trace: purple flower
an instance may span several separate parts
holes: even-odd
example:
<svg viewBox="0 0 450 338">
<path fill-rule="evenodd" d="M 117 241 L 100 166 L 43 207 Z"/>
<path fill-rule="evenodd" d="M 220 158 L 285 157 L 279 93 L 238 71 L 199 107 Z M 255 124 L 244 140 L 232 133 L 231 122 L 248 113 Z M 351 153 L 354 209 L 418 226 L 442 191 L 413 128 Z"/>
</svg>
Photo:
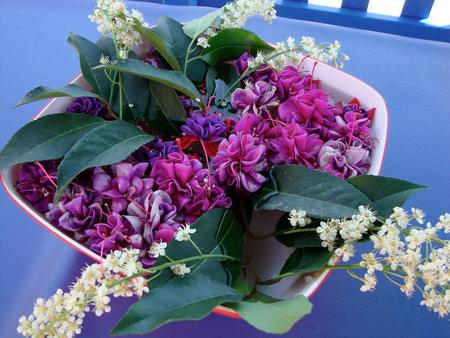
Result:
<svg viewBox="0 0 450 338">
<path fill-rule="evenodd" d="M 114 212 L 106 218 L 106 222 L 98 223 L 92 228 L 85 231 L 85 232 L 88 237 L 86 244 L 96 253 L 105 255 L 109 253 L 110 251 L 120 249 L 128 246 L 128 237 L 133 234 L 133 229 L 127 220 L 117 213 Z"/>
<path fill-rule="evenodd" d="M 266 179 L 261 173 L 267 166 L 266 155 L 266 146 L 250 134 L 239 133 L 230 135 L 229 139 L 224 139 L 219 145 L 218 153 L 213 160 L 215 171 L 215 176 L 218 181 L 228 187 L 234 187 L 240 191 L 254 192 L 258 190 Z"/>
<path fill-rule="evenodd" d="M 20 170 L 18 181 L 16 185 L 17 190 L 27 201 L 31 203 L 33 207 L 41 213 L 46 213 L 49 209 L 49 203 L 52 202 L 56 188 L 56 165 L 55 161 L 45 161 L 37 163 L 24 163 Z"/>
<path fill-rule="evenodd" d="M 177 95 L 182 105 L 185 109 L 189 116 L 190 115 L 194 113 L 201 113 L 197 104 L 189 97 L 181 93 L 177 93 Z"/>
<path fill-rule="evenodd" d="M 158 68 L 165 68 L 165 66 L 164 62 L 160 56 L 153 47 L 150 47 L 148 51 L 143 57 L 143 61 L 146 63 Z"/>
<path fill-rule="evenodd" d="M 66 112 L 71 113 L 81 113 L 95 116 L 104 117 L 105 115 L 105 111 L 101 101 L 96 98 L 90 97 L 77 97 L 70 105 L 66 110 Z"/>
<path fill-rule="evenodd" d="M 183 126 L 181 126 L 181 131 L 187 135 L 199 138 L 207 142 L 220 142 L 223 138 L 226 131 L 226 127 L 219 115 L 215 114 L 209 114 L 205 116 L 200 113 L 193 113 L 190 118 L 188 118 Z"/>
<path fill-rule="evenodd" d="M 145 173 L 148 167 L 148 163 L 140 163 L 133 165 L 130 163 L 123 162 L 111 167 L 112 174 L 107 173 L 103 168 L 100 167 L 94 168 L 93 183 L 94 190 L 103 198 L 111 201 L 111 210 L 115 212 L 121 212 L 126 209 L 129 202 L 139 197 L 145 196 L 151 191 L 155 180 L 145 177 Z"/>
<path fill-rule="evenodd" d="M 370 166 L 370 154 L 369 150 L 365 149 L 359 141 L 354 141 L 352 145 L 348 145 L 342 140 L 330 140 L 325 143 L 321 149 L 318 156 L 319 167 L 323 171 L 336 176 L 342 179 L 346 179 L 353 176 L 365 174 Z"/>
<path fill-rule="evenodd" d="M 323 136 L 327 136 L 328 129 L 332 124 L 337 111 L 328 101 L 328 96 L 322 89 L 313 89 L 291 97 L 279 105 L 278 113 L 281 121 L 288 123 L 294 122 L 302 125 L 308 128 L 308 130 L 313 130 Z"/>
<path fill-rule="evenodd" d="M 259 81 L 253 84 L 249 83 L 245 89 L 239 88 L 234 91 L 231 96 L 231 103 L 234 109 L 235 109 L 243 115 L 244 115 L 250 112 L 259 115 L 267 115 L 262 113 L 268 109 L 267 106 L 272 103 L 276 103 L 277 98 L 276 94 L 276 87 L 266 82 L 263 81 Z"/>
<path fill-rule="evenodd" d="M 253 72 L 246 77 L 253 82 L 262 81 L 276 83 L 277 73 L 275 69 L 267 65 L 262 65 Z M 248 63 L 249 59 L 254 59 L 249 53 L 245 52 L 234 62 L 236 70 L 240 76 L 248 69 Z"/>
<path fill-rule="evenodd" d="M 296 67 L 288 66 L 283 69 L 278 75 L 277 83 L 276 84 L 278 97 L 279 97 L 281 101 L 284 101 L 290 97 L 298 94 L 303 90 L 309 89 L 309 87 L 311 80 L 311 75 L 301 76 Z"/>
<path fill-rule="evenodd" d="M 184 212 L 184 217 L 186 221 L 191 223 L 196 221 L 201 215 L 212 209 L 220 207 L 223 208 L 227 208 L 231 207 L 232 202 L 221 187 L 217 185 L 215 178 L 212 176 L 208 176 L 207 172 L 203 171 L 198 176 L 199 185 L 194 187 L 194 194 L 192 199 L 186 203 L 183 210 Z"/>
<path fill-rule="evenodd" d="M 176 207 L 180 210 L 193 198 L 194 188 L 198 186 L 198 175 L 205 171 L 202 167 L 202 163 L 196 159 L 190 159 L 185 153 L 170 153 L 167 158 L 156 161 L 151 170 L 151 176 L 155 181 L 159 189 L 165 191 L 171 198 Z"/>
<path fill-rule="evenodd" d="M 81 186 L 76 186 L 71 189 L 68 188 L 60 200 L 56 205 L 50 204 L 50 210 L 45 215 L 48 220 L 64 230 L 73 232 L 77 240 L 85 237 L 84 231 L 100 221 L 102 216 L 102 209 L 100 204 L 101 200 L 95 199 L 96 195 L 87 193 Z"/>
<path fill-rule="evenodd" d="M 126 218 L 132 226 L 134 230 L 134 234 L 129 239 L 132 246 L 141 250 L 140 256 L 142 263 L 146 266 L 151 266 L 157 260 L 149 254 L 148 250 L 152 243 L 156 241 L 169 242 L 172 240 L 180 224 L 175 219 L 177 213 L 177 209 L 172 203 L 170 196 L 163 191 L 158 190 L 148 194 L 145 198 L 139 198 L 128 205 Z"/>
<path fill-rule="evenodd" d="M 154 140 L 146 144 L 138 149 L 133 155 L 138 161 L 143 162 L 149 162 L 151 166 L 158 160 L 161 158 L 165 158 L 169 153 L 175 152 L 179 152 L 179 149 L 176 144 L 172 141 L 163 141 L 159 138 L 155 138 Z"/>
<path fill-rule="evenodd" d="M 291 123 L 282 127 L 280 125 L 270 129 L 265 135 L 268 149 L 268 159 L 270 163 L 275 165 L 280 164 L 302 164 L 308 167 L 312 168 L 316 167 L 318 153 L 323 144 L 318 135 L 314 134 L 310 134 L 302 127 L 295 123 Z"/>
</svg>

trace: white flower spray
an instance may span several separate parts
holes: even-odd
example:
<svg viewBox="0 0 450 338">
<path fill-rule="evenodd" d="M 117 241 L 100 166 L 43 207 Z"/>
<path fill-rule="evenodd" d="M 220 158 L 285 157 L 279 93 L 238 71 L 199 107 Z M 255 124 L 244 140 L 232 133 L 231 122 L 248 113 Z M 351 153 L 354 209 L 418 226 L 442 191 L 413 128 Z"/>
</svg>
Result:
<svg viewBox="0 0 450 338">
<path fill-rule="evenodd" d="M 142 15 L 139 11 L 132 9 L 130 13 L 127 9 L 125 3 L 121 0 L 97 0 L 97 4 L 89 18 L 92 22 L 98 25 L 97 30 L 103 35 L 111 34 L 117 49 L 116 52 L 118 59 L 126 59 L 130 50 L 141 43 L 141 36 L 133 27 L 135 20 L 140 22 L 142 25 L 147 26 Z M 110 61 L 103 59 L 103 62 Z"/>
</svg>

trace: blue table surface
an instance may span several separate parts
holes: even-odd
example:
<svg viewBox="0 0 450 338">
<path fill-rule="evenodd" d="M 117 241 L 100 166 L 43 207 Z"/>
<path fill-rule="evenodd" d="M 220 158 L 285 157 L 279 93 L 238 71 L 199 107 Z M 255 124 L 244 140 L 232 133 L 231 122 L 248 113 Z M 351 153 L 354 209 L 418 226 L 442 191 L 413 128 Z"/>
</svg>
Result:
<svg viewBox="0 0 450 338">
<path fill-rule="evenodd" d="M 389 141 L 382 174 L 427 185 L 429 189 L 416 195 L 408 204 L 426 209 L 430 220 L 435 220 L 442 213 L 449 210 L 450 181 L 449 177 L 450 75 L 450 44 L 441 43 L 289 19 L 277 19 L 273 25 L 267 25 L 258 20 L 252 20 L 247 27 L 270 41 L 280 41 L 292 36 L 312 35 L 319 41 L 341 40 L 344 50 L 352 57 L 344 69 L 378 89 L 386 99 L 390 112 Z M 95 40 L 98 36 L 96 28 L 87 18 L 95 2 L 91 0 L 24 0 L 18 1 L 0 0 L 0 75 L 0 146 L 4 145 L 12 134 L 34 116 L 43 103 L 32 104 L 13 110 L 14 104 L 30 89 L 38 85 L 60 86 L 68 82 L 79 70 L 78 59 L 73 49 L 65 41 L 71 31 Z M 360 284 L 342 272 L 334 272 L 319 291 L 311 298 L 314 305 L 313 313 L 296 325 L 285 337 L 450 337 L 448 320 L 440 319 L 419 305 L 420 295 L 407 299 L 395 286 L 381 279 L 377 292 L 361 293 L 359 289 Z M 1 274 L 0 279 L 0 337 L 16 337 L 17 317 L 30 312 L 35 298 L 49 296 L 59 287 L 66 287 L 89 260 L 40 227 L 11 201 L 4 191 L 0 191 L 1 234 L 0 239 Z M 172 323 L 155 331 L 150 337 L 228 337 L 267 337 L 242 321 L 212 314 L 201 321 Z M 129 6 L 142 10 L 148 22 L 153 23 L 163 14 L 185 22 L 208 12 L 209 8 L 167 6 L 129 1 Z M 130 301 L 113 300 L 113 312 L 98 319 L 91 315 L 87 317 L 82 337 L 107 337 L 109 329 L 122 316 Z"/>
</svg>

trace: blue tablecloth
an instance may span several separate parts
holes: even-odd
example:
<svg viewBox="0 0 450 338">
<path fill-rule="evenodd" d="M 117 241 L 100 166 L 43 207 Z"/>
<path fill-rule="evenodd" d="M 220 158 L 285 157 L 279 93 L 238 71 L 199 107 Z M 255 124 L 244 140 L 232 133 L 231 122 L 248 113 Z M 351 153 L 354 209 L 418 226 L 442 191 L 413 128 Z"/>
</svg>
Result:
<svg viewBox="0 0 450 338">
<path fill-rule="evenodd" d="M 320 41 L 341 40 L 344 50 L 352 57 L 344 69 L 371 84 L 385 96 L 391 114 L 388 146 L 383 171 L 384 175 L 402 178 L 427 185 L 429 189 L 413 198 L 410 205 L 424 208 L 433 220 L 441 213 L 450 209 L 449 201 L 450 181 L 449 175 L 450 79 L 450 44 L 440 43 L 327 25 L 286 19 L 279 19 L 271 26 L 254 19 L 248 27 L 270 41 L 280 41 L 290 36 L 312 35 Z M 78 59 L 74 51 L 65 41 L 71 31 L 93 39 L 97 39 L 96 27 L 86 18 L 94 4 L 94 0 L 20 0 L 0 0 L 0 113 L 0 146 L 4 145 L 12 133 L 32 118 L 43 104 L 38 102 L 13 111 L 14 104 L 30 89 L 39 84 L 58 86 L 65 84 L 79 71 Z M 342 272 L 334 272 L 312 299 L 314 306 L 313 313 L 298 324 L 284 337 L 445 337 L 450 335 L 450 327 L 447 320 L 440 320 L 418 304 L 421 299 L 417 295 L 409 301 L 394 285 L 382 280 L 377 291 L 373 293 L 360 293 L 360 284 Z M 48 297 L 59 287 L 65 287 L 73 280 L 82 265 L 90 261 L 39 226 L 23 212 L 1 190 L 0 195 L 1 234 L 0 239 L 1 275 L 0 296 L 0 337 L 11 338 L 16 336 L 15 329 L 18 316 L 31 312 L 34 299 L 38 297 Z M 153 333 L 152 337 L 190 337 L 195 338 L 266 337 L 241 321 L 212 314 L 201 321 L 169 324 Z M 130 1 L 129 6 L 141 10 L 151 24 L 164 15 L 187 21 L 208 12 L 206 8 L 164 6 Z M 113 301 L 113 311 L 99 320 L 88 315 L 82 337 L 106 338 L 108 331 L 126 310 L 127 302 Z"/>
</svg>

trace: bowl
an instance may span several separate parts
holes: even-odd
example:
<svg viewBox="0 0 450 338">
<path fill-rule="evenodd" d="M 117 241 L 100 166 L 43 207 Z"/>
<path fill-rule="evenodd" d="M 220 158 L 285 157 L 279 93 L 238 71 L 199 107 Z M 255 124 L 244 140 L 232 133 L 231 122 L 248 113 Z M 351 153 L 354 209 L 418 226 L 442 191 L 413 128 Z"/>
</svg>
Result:
<svg viewBox="0 0 450 338">
<path fill-rule="evenodd" d="M 373 134 L 377 141 L 372 153 L 372 159 L 368 174 L 376 175 L 380 173 L 384 157 L 387 142 L 388 126 L 388 110 L 384 98 L 373 88 L 361 80 L 349 74 L 318 61 L 314 73 L 314 79 L 321 79 L 321 87 L 330 92 L 331 97 L 336 101 L 342 100 L 347 101 L 354 97 L 358 98 L 362 106 L 369 108 L 375 107 L 376 111 L 372 125 Z M 100 256 L 76 241 L 50 223 L 26 201 L 21 197 L 14 187 L 20 171 L 20 164 L 6 169 L 0 173 L 0 179 L 4 188 L 12 200 L 41 226 L 80 252 L 96 261 L 100 261 Z M 249 248 L 251 257 L 259 276 L 265 280 L 277 274 L 292 251 L 272 237 L 265 240 L 250 241 Z M 319 288 L 329 275 L 330 271 L 310 274 L 310 278 L 305 279 L 303 275 L 286 278 L 276 284 L 269 286 L 261 286 L 260 290 L 276 298 L 287 298 L 302 294 L 307 297 L 311 297 Z M 263 234 L 270 233 L 274 228 L 281 214 L 277 212 L 260 211 L 252 220 L 251 226 L 256 234 Z M 73 99 L 64 97 L 53 99 L 46 104 L 33 119 L 65 111 Z M 239 315 L 232 310 L 219 306 L 213 312 L 231 317 L 239 318 Z M 76 84 L 88 89 L 90 88 L 81 75 L 77 75 L 70 83 Z M 302 71 L 312 71 L 315 61 L 307 58 L 302 65 Z"/>
</svg>

